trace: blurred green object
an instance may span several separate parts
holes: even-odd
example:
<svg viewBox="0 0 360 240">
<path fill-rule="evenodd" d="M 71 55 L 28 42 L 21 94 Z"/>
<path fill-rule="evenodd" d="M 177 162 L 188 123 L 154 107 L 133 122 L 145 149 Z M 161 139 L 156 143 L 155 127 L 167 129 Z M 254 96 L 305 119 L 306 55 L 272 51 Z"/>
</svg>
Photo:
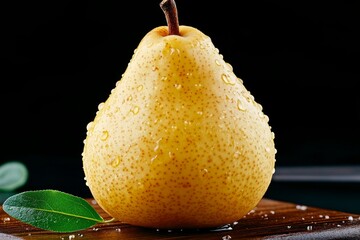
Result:
<svg viewBox="0 0 360 240">
<path fill-rule="evenodd" d="M 0 166 L 0 191 L 9 192 L 14 190 L 24 185 L 26 182 L 28 178 L 28 171 L 26 167 L 23 163 L 16 161 L 10 161 L 5 163 Z"/>
</svg>

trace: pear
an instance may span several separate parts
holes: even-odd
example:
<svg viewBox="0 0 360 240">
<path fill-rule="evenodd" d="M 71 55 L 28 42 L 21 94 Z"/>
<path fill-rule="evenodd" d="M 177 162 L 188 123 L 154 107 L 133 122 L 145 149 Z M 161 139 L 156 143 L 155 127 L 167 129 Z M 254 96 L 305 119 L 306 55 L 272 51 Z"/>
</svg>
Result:
<svg viewBox="0 0 360 240">
<path fill-rule="evenodd" d="M 264 196 L 270 184 L 274 170 L 276 152 L 273 133 L 269 124 L 269 118 L 265 115 L 261 106 L 245 87 L 242 80 L 235 75 L 231 65 L 227 63 L 212 42 L 210 37 L 194 27 L 179 25 L 175 2 L 171 0 L 163 0 L 160 5 L 166 16 L 167 26 L 156 27 L 147 33 L 139 43 L 124 73 L 106 100 L 99 104 L 95 119 L 87 125 L 87 131 L 83 152 L 83 166 L 86 182 L 94 198 L 102 209 L 117 220 L 133 225 L 161 229 L 185 229 L 216 228 L 239 220 L 256 206 Z"/>
</svg>

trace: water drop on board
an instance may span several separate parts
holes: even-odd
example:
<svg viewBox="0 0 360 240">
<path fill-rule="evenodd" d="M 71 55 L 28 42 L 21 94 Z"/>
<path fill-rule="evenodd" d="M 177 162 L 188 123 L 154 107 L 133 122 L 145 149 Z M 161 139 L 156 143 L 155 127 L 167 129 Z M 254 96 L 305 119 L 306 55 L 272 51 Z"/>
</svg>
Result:
<svg viewBox="0 0 360 240">
<path fill-rule="evenodd" d="M 174 87 L 179 90 L 180 88 L 181 90 L 182 85 L 180 84 L 174 84 Z"/>
<path fill-rule="evenodd" d="M 221 66 L 221 64 L 219 60 L 217 58 L 215 61 L 216 65 Z"/>
<path fill-rule="evenodd" d="M 222 239 L 223 240 L 229 240 L 233 238 L 229 235 L 225 235 L 227 236 L 223 236 Z"/>
</svg>

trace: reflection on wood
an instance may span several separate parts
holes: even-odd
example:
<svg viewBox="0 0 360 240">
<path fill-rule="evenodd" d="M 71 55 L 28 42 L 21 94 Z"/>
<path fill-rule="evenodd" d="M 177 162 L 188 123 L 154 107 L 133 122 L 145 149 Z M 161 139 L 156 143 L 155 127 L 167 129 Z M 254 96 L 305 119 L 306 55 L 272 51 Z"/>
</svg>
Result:
<svg viewBox="0 0 360 240">
<path fill-rule="evenodd" d="M 85 230 L 72 233 L 55 233 L 38 229 L 18 221 L 10 217 L 0 208 L 0 237 L 4 240 L 29 239 L 49 240 L 54 239 L 87 239 L 91 240 L 100 239 L 112 240 L 119 239 L 131 240 L 129 239 L 178 239 L 176 240 L 185 239 L 229 240 L 240 239 L 325 239 L 360 239 L 360 215 L 308 206 L 301 205 L 268 199 L 263 199 L 258 206 L 237 222 L 231 224 L 220 229 L 194 230 L 169 230 L 147 229 L 133 226 L 117 221 L 109 223 L 96 225 L 92 228 Z M 106 220 L 110 218 L 96 203 L 93 199 L 87 199 Z"/>
</svg>

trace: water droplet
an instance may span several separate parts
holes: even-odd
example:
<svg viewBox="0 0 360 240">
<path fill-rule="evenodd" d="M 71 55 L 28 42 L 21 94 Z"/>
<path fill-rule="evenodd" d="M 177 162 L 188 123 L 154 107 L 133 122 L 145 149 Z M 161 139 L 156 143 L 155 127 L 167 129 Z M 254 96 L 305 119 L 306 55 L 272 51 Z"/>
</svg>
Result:
<svg viewBox="0 0 360 240">
<path fill-rule="evenodd" d="M 352 216 L 349 216 L 348 219 L 349 221 L 353 221 L 354 220 Z"/>
<path fill-rule="evenodd" d="M 150 163 L 154 162 L 154 160 L 159 156 L 157 155 L 156 155 L 152 157 L 150 161 L 152 162 Z"/>
<path fill-rule="evenodd" d="M 268 116 L 264 114 L 263 117 L 263 119 L 266 121 L 264 122 L 269 122 L 269 117 Z"/>
<path fill-rule="evenodd" d="M 303 205 L 296 205 L 296 209 L 304 211 L 307 210 L 307 206 Z"/>
<path fill-rule="evenodd" d="M 264 118 L 264 113 L 260 111 L 259 110 L 258 115 L 260 118 Z"/>
<path fill-rule="evenodd" d="M 92 120 L 91 122 L 88 123 L 86 127 L 87 131 L 88 131 L 92 128 L 93 124 Z"/>
<path fill-rule="evenodd" d="M 222 240 L 229 240 L 233 238 L 229 235 L 226 235 L 222 237 Z"/>
<path fill-rule="evenodd" d="M 167 76 L 162 76 L 161 79 L 162 81 L 166 81 L 168 79 Z"/>
<path fill-rule="evenodd" d="M 223 82 L 229 85 L 235 85 L 235 83 L 231 80 L 229 76 L 225 74 L 222 74 L 221 79 L 222 77 Z"/>
<path fill-rule="evenodd" d="M 159 138 L 156 142 L 156 144 L 154 148 L 155 153 L 159 148 L 160 142 L 162 139 L 163 138 Z"/>
<path fill-rule="evenodd" d="M 271 131 L 272 139 L 275 139 L 275 134 L 276 133 L 272 132 Z"/>
<path fill-rule="evenodd" d="M 197 83 L 193 85 L 198 88 L 202 87 L 202 84 L 201 83 Z"/>
<path fill-rule="evenodd" d="M 310 231 L 314 228 L 310 225 L 308 227 L 307 225 L 307 230 Z"/>
<path fill-rule="evenodd" d="M 174 131 L 175 129 L 176 131 L 177 127 L 176 125 L 172 125 L 171 127 Z"/>
<path fill-rule="evenodd" d="M 169 158 L 171 158 L 171 159 L 175 158 L 175 154 L 173 152 L 169 151 L 168 155 L 169 153 Z"/>
<path fill-rule="evenodd" d="M 289 229 L 292 227 L 290 225 L 286 227 Z"/>
<path fill-rule="evenodd" d="M 187 77 L 191 77 L 193 75 L 192 72 L 187 72 L 186 75 Z"/>
<path fill-rule="evenodd" d="M 134 106 L 130 111 L 131 112 L 135 115 L 139 113 L 139 107 L 138 106 Z"/>
<path fill-rule="evenodd" d="M 275 169 L 274 167 L 272 173 L 273 174 L 274 174 L 276 170 Z"/>
<path fill-rule="evenodd" d="M 174 84 L 174 87 L 179 90 L 180 89 L 182 88 L 182 85 L 180 84 Z"/>
<path fill-rule="evenodd" d="M 241 154 L 239 151 L 236 151 L 233 156 L 235 158 L 239 158 Z"/>
<path fill-rule="evenodd" d="M 221 66 L 221 64 L 219 60 L 217 58 L 215 61 L 216 65 Z"/>
<path fill-rule="evenodd" d="M 115 168 L 116 167 L 120 164 L 120 158 L 121 157 L 117 156 L 116 157 L 113 161 L 112 159 L 111 166 Z"/>
<path fill-rule="evenodd" d="M 233 71 L 233 68 L 231 64 L 227 63 L 226 64 L 226 65 L 229 71 Z"/>
<path fill-rule="evenodd" d="M 121 232 L 121 229 L 120 228 L 116 228 L 115 231 L 117 232 Z"/>
<path fill-rule="evenodd" d="M 137 88 L 138 91 L 141 91 L 143 89 L 143 85 L 139 85 Z"/>
<path fill-rule="evenodd" d="M 100 103 L 98 106 L 98 110 L 101 110 L 104 106 L 104 102 Z"/>
<path fill-rule="evenodd" d="M 109 135 L 108 131 L 104 130 L 103 132 L 102 130 L 102 133 L 100 137 L 101 140 L 103 141 L 107 140 L 107 139 Z"/>
<path fill-rule="evenodd" d="M 200 170 L 202 171 L 201 172 L 202 176 L 205 176 L 208 172 L 209 171 L 205 168 Z"/>
<path fill-rule="evenodd" d="M 197 114 L 199 115 L 203 115 L 203 112 L 202 111 L 198 111 Z"/>
<path fill-rule="evenodd" d="M 243 103 L 239 98 L 237 101 L 237 106 L 238 110 L 242 111 L 246 111 L 247 110 Z"/>
<path fill-rule="evenodd" d="M 191 125 L 191 121 L 185 120 L 184 123 L 186 125 Z"/>
<path fill-rule="evenodd" d="M 265 147 L 265 151 L 269 153 L 271 151 L 270 147 Z"/>
</svg>

